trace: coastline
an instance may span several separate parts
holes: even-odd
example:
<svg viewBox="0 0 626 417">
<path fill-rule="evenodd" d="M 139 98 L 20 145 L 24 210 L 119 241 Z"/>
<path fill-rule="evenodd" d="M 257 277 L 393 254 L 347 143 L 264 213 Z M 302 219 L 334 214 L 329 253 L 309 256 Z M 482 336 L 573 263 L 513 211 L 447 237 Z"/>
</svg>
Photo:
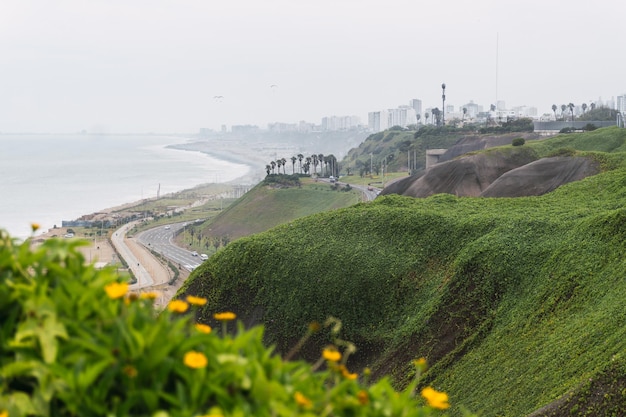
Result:
<svg viewBox="0 0 626 417">
<path fill-rule="evenodd" d="M 190 139 L 190 142 L 179 144 L 168 145 L 167 148 L 195 152 L 199 152 L 210 156 L 210 157 L 228 162 L 248 166 L 247 172 L 243 175 L 227 182 L 231 184 L 255 184 L 259 182 L 264 178 L 265 168 L 269 156 L 261 154 L 257 152 L 243 144 L 236 148 L 229 146 L 223 146 L 204 140 Z"/>
</svg>

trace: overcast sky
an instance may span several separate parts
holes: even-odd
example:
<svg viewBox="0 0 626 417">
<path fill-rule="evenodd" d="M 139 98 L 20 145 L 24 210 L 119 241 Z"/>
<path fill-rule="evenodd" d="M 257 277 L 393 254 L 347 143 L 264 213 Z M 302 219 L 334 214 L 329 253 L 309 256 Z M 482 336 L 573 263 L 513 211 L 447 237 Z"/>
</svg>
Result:
<svg viewBox="0 0 626 417">
<path fill-rule="evenodd" d="M 424 107 L 441 107 L 441 83 L 446 82 L 446 104 L 460 106 L 472 100 L 487 107 L 499 98 L 509 107 L 520 105 L 536 106 L 540 113 L 551 111 L 551 105 L 605 100 L 626 93 L 626 3 L 622 0 L 527 0 L 449 0 L 444 2 L 405 0 L 0 0 L 0 132 L 34 131 L 65 132 L 104 130 L 110 132 L 196 132 L 201 126 L 217 129 L 223 124 L 254 124 L 264 127 L 270 122 L 294 123 L 302 120 L 317 123 L 326 115 L 357 115 L 367 124 L 367 112 L 405 105 L 412 98 L 422 99 Z"/>
</svg>

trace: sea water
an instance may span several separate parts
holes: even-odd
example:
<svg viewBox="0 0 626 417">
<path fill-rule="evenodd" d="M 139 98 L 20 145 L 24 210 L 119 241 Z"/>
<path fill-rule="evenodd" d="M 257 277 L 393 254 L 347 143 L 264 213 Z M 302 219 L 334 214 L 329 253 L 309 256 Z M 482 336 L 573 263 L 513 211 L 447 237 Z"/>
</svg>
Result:
<svg viewBox="0 0 626 417">
<path fill-rule="evenodd" d="M 168 145 L 184 143 L 190 140 L 180 137 L 131 135 L 127 136 L 108 135 L 104 136 L 83 135 L 0 135 L 0 228 L 9 232 L 13 237 L 24 238 L 30 234 L 31 223 L 38 223 L 43 231 L 61 225 L 61 220 L 73 220 L 83 215 L 119 205 L 190 188 L 200 184 L 231 181 L 246 174 L 249 166 L 217 159 L 203 153 L 167 148 Z"/>
</svg>

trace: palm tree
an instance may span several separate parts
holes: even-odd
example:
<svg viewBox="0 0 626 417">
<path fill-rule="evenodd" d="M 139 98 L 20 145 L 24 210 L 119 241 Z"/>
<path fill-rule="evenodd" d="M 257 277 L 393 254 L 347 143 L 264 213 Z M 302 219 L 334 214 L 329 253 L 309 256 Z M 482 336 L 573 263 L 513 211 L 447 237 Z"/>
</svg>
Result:
<svg viewBox="0 0 626 417">
<path fill-rule="evenodd" d="M 295 161 L 298 159 L 294 156 L 291 157 L 292 165 L 292 175 L 295 174 Z"/>
<path fill-rule="evenodd" d="M 277 159 L 276 162 L 278 170 L 278 174 L 280 174 L 280 168 L 282 164 L 282 163 L 281 159 Z"/>
<path fill-rule="evenodd" d="M 274 174 L 275 166 L 276 168 L 276 163 L 275 161 L 272 161 L 270 162 L 271 166 L 273 175 Z"/>
<path fill-rule="evenodd" d="M 285 172 L 285 168 L 287 160 L 283 157 L 282 159 L 281 157 L 281 163 L 283 167 L 283 174 L 287 174 Z"/>
<path fill-rule="evenodd" d="M 314 174 L 317 174 L 317 170 L 318 160 L 318 156 L 315 154 L 314 153 L 311 157 L 312 162 L 314 167 Z"/>
<path fill-rule="evenodd" d="M 556 119 L 556 112 L 557 108 L 556 104 L 554 104 L 552 106 L 552 110 L 553 110 L 555 117 L 555 121 Z"/>
<path fill-rule="evenodd" d="M 265 166 L 267 174 L 268 175 L 269 175 L 271 170 L 271 166 L 269 164 Z"/>
<path fill-rule="evenodd" d="M 590 106 L 591 111 L 593 111 L 596 107 L 596 105 L 593 101 Z"/>
<path fill-rule="evenodd" d="M 562 104 L 561 107 L 561 116 L 564 121 L 564 111 L 566 110 L 567 106 L 564 104 Z"/>
<path fill-rule="evenodd" d="M 467 109 L 468 108 L 464 107 L 462 109 L 463 114 L 462 121 L 463 122 L 465 117 L 467 113 Z"/>
<path fill-rule="evenodd" d="M 428 124 L 429 113 L 425 113 L 425 124 Z"/>
<path fill-rule="evenodd" d="M 302 161 L 304 158 L 303 154 L 298 154 L 297 157 L 299 161 L 300 174 L 301 172 L 302 174 Z"/>
<path fill-rule="evenodd" d="M 588 107 L 586 103 L 584 103 L 582 104 L 582 108 L 583 114 L 584 114 L 587 108 Z"/>
<path fill-rule="evenodd" d="M 323 171 L 324 156 L 321 152 L 319 155 L 318 153 L 318 159 L 320 166 L 320 173 L 323 177 L 324 175 L 322 171 Z"/>
<path fill-rule="evenodd" d="M 568 105 L 568 106 L 570 110 L 571 115 L 571 119 L 573 122 L 574 118 L 573 111 L 575 106 L 574 104 L 570 102 Z"/>
</svg>

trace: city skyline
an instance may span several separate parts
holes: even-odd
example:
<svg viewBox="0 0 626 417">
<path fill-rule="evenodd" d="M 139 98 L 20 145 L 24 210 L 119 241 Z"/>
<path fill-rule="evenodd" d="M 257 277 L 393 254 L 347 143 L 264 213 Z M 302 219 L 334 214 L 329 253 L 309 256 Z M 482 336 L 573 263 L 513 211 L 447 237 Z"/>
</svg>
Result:
<svg viewBox="0 0 626 417">
<path fill-rule="evenodd" d="M 445 7 L 406 0 L 391 0 L 384 5 L 372 0 L 265 1 L 237 0 L 219 3 L 191 0 L 182 4 L 173 0 L 99 1 L 61 0 L 53 2 L 6 0 L 0 6 L 0 69 L 0 131 L 101 132 L 189 132 L 203 126 L 218 130 L 223 125 L 265 125 L 276 122 L 297 123 L 302 120 L 318 121 L 330 115 L 356 115 L 365 121 L 369 112 L 405 104 L 418 96 L 425 107 L 441 107 L 441 84 L 446 82 L 446 102 L 459 106 L 472 100 L 485 106 L 504 100 L 508 106 L 536 106 L 540 114 L 549 112 L 552 104 L 592 102 L 626 93 L 620 31 L 626 6 L 619 0 L 600 0 L 592 6 L 578 2 L 529 0 L 511 4 L 488 0 L 469 2 L 450 0 Z"/>
</svg>

